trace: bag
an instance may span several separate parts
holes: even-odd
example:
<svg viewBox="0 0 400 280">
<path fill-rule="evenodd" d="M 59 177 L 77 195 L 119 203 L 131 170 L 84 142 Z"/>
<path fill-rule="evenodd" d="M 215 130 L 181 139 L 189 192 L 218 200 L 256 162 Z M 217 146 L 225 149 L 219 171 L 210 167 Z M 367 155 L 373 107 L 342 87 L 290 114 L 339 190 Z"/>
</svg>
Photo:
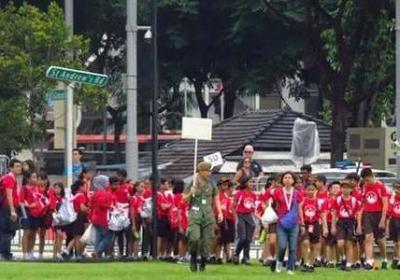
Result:
<svg viewBox="0 0 400 280">
<path fill-rule="evenodd" d="M 174 207 L 171 207 L 168 213 L 168 222 L 169 220 L 170 228 L 173 230 L 175 230 L 179 228 L 179 211 L 177 207 L 176 206 L 172 206 Z"/>
<path fill-rule="evenodd" d="M 263 225 L 272 224 L 277 222 L 278 218 L 278 216 L 275 211 L 270 204 L 265 210 L 261 218 L 261 221 Z"/>
<path fill-rule="evenodd" d="M 96 243 L 96 229 L 91 223 L 85 231 L 80 240 L 83 243 L 87 245 L 95 245 Z"/>
<path fill-rule="evenodd" d="M 53 213 L 53 225 L 58 226 L 62 226 L 71 224 L 76 221 L 77 217 L 77 214 L 73 206 L 73 199 L 74 197 L 71 198 L 71 196 L 66 194 L 66 196 L 62 201 L 61 205 L 58 211 Z"/>
<path fill-rule="evenodd" d="M 130 223 L 129 217 L 126 216 L 122 211 L 118 210 L 114 210 L 110 212 L 110 214 L 108 224 L 109 230 L 114 231 L 121 231 L 126 228 L 129 227 Z"/>
<path fill-rule="evenodd" d="M 152 216 L 152 202 L 151 198 L 149 198 L 145 200 L 141 211 L 140 210 L 140 214 L 141 218 L 151 218 Z"/>
<path fill-rule="evenodd" d="M 298 207 L 297 198 L 297 194 L 293 189 L 293 194 L 291 198 L 287 204 L 290 207 L 293 198 L 293 204 L 290 210 L 283 216 L 279 219 L 279 223 L 283 229 L 289 230 L 293 228 L 294 228 L 297 223 L 298 219 Z M 284 195 L 286 201 L 286 196 L 284 193 Z"/>
</svg>

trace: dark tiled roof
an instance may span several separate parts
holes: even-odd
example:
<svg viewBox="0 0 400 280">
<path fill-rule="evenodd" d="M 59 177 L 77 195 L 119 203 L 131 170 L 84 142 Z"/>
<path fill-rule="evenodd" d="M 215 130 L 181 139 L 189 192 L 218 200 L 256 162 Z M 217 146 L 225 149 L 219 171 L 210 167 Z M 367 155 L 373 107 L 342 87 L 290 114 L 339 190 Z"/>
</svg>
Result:
<svg viewBox="0 0 400 280">
<path fill-rule="evenodd" d="M 214 153 L 218 151 L 225 157 L 231 155 L 239 155 L 246 144 L 252 144 L 257 151 L 290 151 L 291 147 L 292 131 L 294 120 L 299 117 L 308 120 L 316 121 L 318 127 L 320 138 L 322 151 L 330 151 L 330 125 L 306 115 L 288 110 L 264 110 L 262 111 L 247 111 L 224 121 L 214 126 L 213 131 L 212 141 L 199 141 L 198 150 L 198 162 L 202 160 L 203 156 Z M 181 139 L 168 144 L 159 150 L 159 164 L 170 164 L 161 170 L 161 176 L 169 178 L 185 178 L 189 176 L 193 173 L 194 150 L 194 140 Z"/>
</svg>

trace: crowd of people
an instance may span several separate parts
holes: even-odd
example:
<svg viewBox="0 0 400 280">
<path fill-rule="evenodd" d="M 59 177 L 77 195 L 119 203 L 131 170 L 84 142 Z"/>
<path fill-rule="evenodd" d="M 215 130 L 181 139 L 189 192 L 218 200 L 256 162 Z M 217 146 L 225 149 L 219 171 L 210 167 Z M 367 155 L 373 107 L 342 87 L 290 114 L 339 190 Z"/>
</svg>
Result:
<svg viewBox="0 0 400 280">
<path fill-rule="evenodd" d="M 348 174 L 342 181 L 327 182 L 323 175 L 313 175 L 311 166 L 305 164 L 298 174 L 289 171 L 269 176 L 264 186 L 258 188 L 260 178 L 264 177 L 261 166 L 253 159 L 254 149 L 249 145 L 244 148 L 242 160 L 234 177 L 222 177 L 214 187 L 210 181 L 211 165 L 203 162 L 198 165 L 196 178 L 187 187 L 182 180 L 162 178 L 157 193 L 156 215 L 157 219 L 157 252 L 160 260 L 190 264 L 191 271 L 204 271 L 206 263 L 220 264 L 251 265 L 251 247 L 255 240 L 262 245 L 261 263 L 277 273 L 285 270 L 292 275 L 297 268 L 303 272 L 313 272 L 318 267 L 340 268 L 345 271 L 360 269 L 372 270 L 378 267 L 374 252 L 374 244 L 378 244 L 380 256 L 380 266 L 383 270 L 388 268 L 386 239 L 392 240 L 395 246 L 391 265 L 392 269 L 400 269 L 400 181 L 389 188 L 375 178 L 370 168 L 363 168 L 359 175 L 355 173 Z M 94 258 L 127 258 L 148 260 L 153 245 L 152 214 L 152 182 L 148 180 L 134 182 L 128 180 L 126 171 L 121 169 L 114 176 L 96 175 L 96 171 L 81 164 L 75 164 L 75 182 L 68 188 L 61 182 L 50 182 L 45 171 L 37 171 L 34 162 L 29 160 L 24 162 L 13 159 L 9 163 L 10 171 L 0 179 L 0 254 L 2 259 L 12 260 L 11 241 L 19 227 L 23 230 L 22 245 L 23 260 L 32 260 L 43 257 L 46 232 L 51 230 L 54 234 L 53 258 L 59 260 Z M 94 245 L 94 250 L 89 256 L 87 246 Z M 81 152 L 74 149 L 74 156 L 80 159 Z M 21 174 L 22 178 L 21 187 L 16 178 Z M 39 237 L 39 247 L 36 253 L 35 245 Z"/>
</svg>

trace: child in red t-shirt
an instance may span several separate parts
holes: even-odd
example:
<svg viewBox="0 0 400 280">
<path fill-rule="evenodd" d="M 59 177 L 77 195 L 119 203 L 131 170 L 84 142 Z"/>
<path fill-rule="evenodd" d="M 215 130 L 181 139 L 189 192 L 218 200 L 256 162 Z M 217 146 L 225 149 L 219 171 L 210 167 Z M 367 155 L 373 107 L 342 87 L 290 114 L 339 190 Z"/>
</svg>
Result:
<svg viewBox="0 0 400 280">
<path fill-rule="evenodd" d="M 160 259 L 166 260 L 172 257 L 168 255 L 168 249 L 169 241 L 172 235 L 172 232 L 168 216 L 170 210 L 174 205 L 174 201 L 173 196 L 168 192 L 170 189 L 170 181 L 163 178 L 160 181 L 160 186 L 159 190 L 157 194 L 157 234 L 158 236 L 157 241 L 157 245 Z"/>
<path fill-rule="evenodd" d="M 250 250 L 250 245 L 252 241 L 255 228 L 255 222 L 253 217 L 255 209 L 256 195 L 254 191 L 256 184 L 255 180 L 250 177 L 243 177 L 240 182 L 239 190 L 235 193 L 234 198 L 233 206 L 232 207 L 236 216 L 237 224 L 237 235 L 239 240 L 236 247 L 235 254 L 232 260 L 234 264 L 239 264 L 239 259 L 242 249 L 244 252 L 242 262 L 242 264 L 248 265 L 250 258 L 249 254 Z"/>
<path fill-rule="evenodd" d="M 326 217 L 327 209 L 326 202 L 321 204 L 316 197 L 316 193 L 317 189 L 316 185 L 311 183 L 306 186 L 306 195 L 300 205 L 301 234 L 302 246 L 301 250 L 304 262 L 302 269 L 303 272 L 314 272 L 314 263 L 315 257 L 319 255 L 321 248 L 320 242 L 321 238 L 321 230 L 320 219 L 322 222 L 322 234 L 325 238 L 328 233 L 327 221 Z"/>
<path fill-rule="evenodd" d="M 333 208 L 333 204 L 337 197 L 340 192 L 340 181 L 335 181 L 330 183 L 328 188 L 329 196 L 327 199 L 327 213 L 328 233 L 328 237 L 324 238 L 325 242 L 325 250 L 326 266 L 330 268 L 334 268 L 337 260 L 336 255 L 337 244 L 337 240 L 335 235 L 332 231 L 332 222 L 334 209 Z"/>
<path fill-rule="evenodd" d="M 353 243 L 355 235 L 355 229 L 356 221 L 361 214 L 361 204 L 355 197 L 351 195 L 353 187 L 351 183 L 344 181 L 341 185 L 342 194 L 335 199 L 333 205 L 334 213 L 333 215 L 332 232 L 336 233 L 338 254 L 341 259 L 341 269 L 345 271 L 351 271 L 352 263 L 354 261 L 353 250 Z"/>
<path fill-rule="evenodd" d="M 175 233 L 177 245 L 178 251 L 178 263 L 188 263 L 188 257 L 187 259 L 188 251 L 188 245 L 187 232 L 189 220 L 188 222 L 189 204 L 183 199 L 184 183 L 182 180 L 174 180 L 172 186 L 173 184 L 173 189 L 174 205 L 177 209 L 178 217 L 178 227 Z"/>
<path fill-rule="evenodd" d="M 132 250 L 134 258 L 138 259 L 139 248 L 140 234 L 142 223 L 141 212 L 145 201 L 143 195 L 145 187 L 145 183 L 142 181 L 136 182 L 135 193 L 131 198 L 130 205 L 130 211 L 132 230 L 133 237 Z"/>
<path fill-rule="evenodd" d="M 235 239 L 235 219 L 232 207 L 232 184 L 231 180 L 227 177 L 222 177 L 218 183 L 219 191 L 219 195 L 218 195 L 224 219 L 223 222 L 218 224 L 219 232 L 216 245 L 216 264 L 222 264 L 223 255 L 221 257 L 221 252 L 225 253 L 225 258 L 227 262 L 231 262 L 231 255 L 230 248 Z"/>
<path fill-rule="evenodd" d="M 37 224 L 35 221 L 36 218 L 32 215 L 32 209 L 37 208 L 38 198 L 37 200 L 38 191 L 37 180 L 37 176 L 36 172 L 33 172 L 25 174 L 26 185 L 22 187 L 20 194 L 21 207 L 23 207 L 27 216 L 28 217 L 24 218 L 26 222 L 23 225 L 22 249 L 23 255 L 23 259 L 27 260 L 31 260 L 34 258 L 33 253 L 34 242 L 36 233 L 38 229 Z"/>
<path fill-rule="evenodd" d="M 389 202 L 389 209 L 388 213 L 389 217 L 388 221 L 389 239 L 393 241 L 395 248 L 393 257 L 392 268 L 395 269 L 400 269 L 400 265 L 399 261 L 400 257 L 400 181 L 398 181 L 393 184 L 393 188 L 394 194 L 390 197 Z"/>
<path fill-rule="evenodd" d="M 75 181 L 71 187 L 73 204 L 74 209 L 77 214 L 77 218 L 72 224 L 68 225 L 68 231 L 73 239 L 69 242 L 66 249 L 62 253 L 63 258 L 65 259 L 69 258 L 71 252 L 74 247 L 78 259 L 82 257 L 82 254 L 84 250 L 84 245 L 80 240 L 85 231 L 86 227 L 85 226 L 88 222 L 87 216 L 89 212 L 87 192 L 84 180 L 79 180 Z"/>
<path fill-rule="evenodd" d="M 54 209 L 54 213 L 58 211 L 61 205 L 62 201 L 65 197 L 65 193 L 64 184 L 60 182 L 56 182 L 53 186 L 53 191 L 54 189 L 53 195 L 54 195 L 50 202 L 51 207 Z M 64 235 L 65 227 L 61 226 L 55 226 L 54 228 L 55 234 L 55 238 L 53 250 L 53 258 L 56 259 L 62 259 L 61 252 L 62 244 L 64 237 Z"/>
<path fill-rule="evenodd" d="M 362 224 L 362 228 L 365 238 L 364 244 L 365 248 L 366 262 L 364 266 L 365 269 L 370 270 L 374 268 L 374 256 L 373 249 L 374 241 L 379 245 L 382 262 L 382 268 L 387 269 L 386 247 L 385 236 L 386 219 L 388 207 L 388 194 L 387 189 L 381 182 L 376 180 L 371 169 L 369 168 L 364 168 L 361 172 L 361 178 L 363 179 L 363 183 L 362 222 L 361 221 L 361 217 L 358 222 L 358 226 Z M 361 234 L 361 227 L 357 226 L 357 232 Z"/>
</svg>

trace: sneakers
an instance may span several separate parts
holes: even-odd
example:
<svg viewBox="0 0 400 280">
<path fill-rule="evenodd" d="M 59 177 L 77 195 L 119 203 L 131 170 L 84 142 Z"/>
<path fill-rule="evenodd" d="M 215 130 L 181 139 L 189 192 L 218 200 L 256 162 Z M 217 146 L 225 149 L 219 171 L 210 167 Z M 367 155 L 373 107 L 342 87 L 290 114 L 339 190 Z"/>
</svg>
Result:
<svg viewBox="0 0 400 280">
<path fill-rule="evenodd" d="M 386 269 L 388 268 L 388 264 L 387 261 L 382 261 L 381 265 L 381 269 L 387 270 Z"/>
<path fill-rule="evenodd" d="M 375 268 L 369 263 L 365 263 L 364 268 L 366 270 L 372 270 Z"/>
<path fill-rule="evenodd" d="M 197 272 L 197 256 L 191 256 L 190 261 L 190 271 L 193 272 Z"/>
<path fill-rule="evenodd" d="M 232 257 L 232 262 L 234 265 L 238 265 L 239 263 L 239 259 L 236 255 Z"/>
<path fill-rule="evenodd" d="M 200 262 L 199 269 L 200 272 L 204 272 L 206 268 L 207 259 L 203 257 L 202 257 Z"/>
<path fill-rule="evenodd" d="M 295 275 L 295 272 L 291 270 L 287 270 L 287 274 L 290 275 Z"/>
<path fill-rule="evenodd" d="M 223 263 L 223 262 L 222 258 L 218 258 L 215 260 L 215 264 L 220 265 L 224 264 Z"/>
<path fill-rule="evenodd" d="M 392 269 L 397 269 L 397 268 L 399 261 L 395 259 L 393 259 L 391 266 Z"/>
<path fill-rule="evenodd" d="M 251 265 L 248 259 L 246 258 L 244 258 L 241 260 L 241 264 L 246 265 Z"/>
<path fill-rule="evenodd" d="M 301 272 L 314 272 L 314 266 L 310 265 L 303 265 L 301 269 Z"/>
<path fill-rule="evenodd" d="M 276 262 L 275 271 L 277 273 L 281 273 L 282 271 L 282 263 L 278 261 Z"/>
<path fill-rule="evenodd" d="M 61 256 L 64 260 L 68 260 L 70 257 L 69 251 L 65 249 L 61 252 Z"/>
<path fill-rule="evenodd" d="M 277 261 L 275 260 L 271 260 L 270 268 L 271 272 L 275 272 L 276 271 Z"/>
</svg>

